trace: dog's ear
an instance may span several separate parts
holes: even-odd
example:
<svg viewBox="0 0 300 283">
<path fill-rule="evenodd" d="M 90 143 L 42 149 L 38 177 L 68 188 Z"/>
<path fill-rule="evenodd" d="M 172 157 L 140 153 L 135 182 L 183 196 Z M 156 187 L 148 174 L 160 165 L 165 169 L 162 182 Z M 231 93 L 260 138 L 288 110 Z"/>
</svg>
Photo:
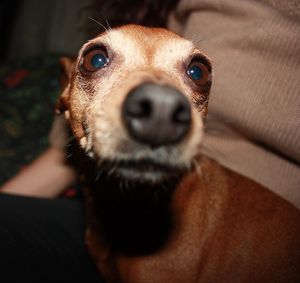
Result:
<svg viewBox="0 0 300 283">
<path fill-rule="evenodd" d="M 69 106 L 69 88 L 73 70 L 76 60 L 75 58 L 62 57 L 60 58 L 61 72 L 60 82 L 62 93 L 57 102 L 55 108 L 56 114 L 60 114 L 68 110 Z"/>
</svg>

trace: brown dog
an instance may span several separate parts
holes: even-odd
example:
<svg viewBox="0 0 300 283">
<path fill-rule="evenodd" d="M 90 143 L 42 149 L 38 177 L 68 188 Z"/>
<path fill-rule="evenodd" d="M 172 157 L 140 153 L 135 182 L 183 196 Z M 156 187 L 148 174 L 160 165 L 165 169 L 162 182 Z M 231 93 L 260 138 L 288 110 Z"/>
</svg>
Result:
<svg viewBox="0 0 300 283">
<path fill-rule="evenodd" d="M 287 202 L 256 183 L 219 165 L 214 161 L 200 154 L 199 150 L 203 133 L 203 120 L 206 114 L 209 93 L 212 77 L 212 68 L 209 59 L 190 42 L 173 33 L 163 29 L 152 29 L 132 25 L 105 32 L 83 46 L 76 61 L 63 60 L 67 76 L 67 84 L 58 105 L 60 110 L 64 112 L 77 141 L 74 145 L 81 163 L 82 181 L 86 184 L 87 222 L 86 244 L 99 270 L 107 282 L 142 283 L 243 282 L 300 282 L 300 212 Z"/>
</svg>

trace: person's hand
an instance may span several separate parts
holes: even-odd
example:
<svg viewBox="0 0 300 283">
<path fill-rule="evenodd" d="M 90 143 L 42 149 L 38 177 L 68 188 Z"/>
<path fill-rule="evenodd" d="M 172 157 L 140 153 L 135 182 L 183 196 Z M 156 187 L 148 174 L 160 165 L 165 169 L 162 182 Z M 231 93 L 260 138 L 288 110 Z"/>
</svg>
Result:
<svg viewBox="0 0 300 283">
<path fill-rule="evenodd" d="M 75 173 L 72 167 L 68 166 L 65 161 L 65 155 L 63 151 L 54 147 L 50 147 L 41 155 L 16 176 L 9 180 L 0 188 L 0 192 L 14 194 L 37 197 L 52 198 L 56 197 L 62 193 L 65 188 L 75 180 Z"/>
</svg>

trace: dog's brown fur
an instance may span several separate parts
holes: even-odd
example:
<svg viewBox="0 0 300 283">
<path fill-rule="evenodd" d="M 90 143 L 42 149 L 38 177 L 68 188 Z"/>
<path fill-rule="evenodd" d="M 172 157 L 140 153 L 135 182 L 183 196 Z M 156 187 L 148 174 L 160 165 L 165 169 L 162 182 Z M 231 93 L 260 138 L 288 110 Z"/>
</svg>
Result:
<svg viewBox="0 0 300 283">
<path fill-rule="evenodd" d="M 86 241 L 89 250 L 99 270 L 107 282 L 137 283 L 170 282 L 174 283 L 211 282 L 300 282 L 300 212 L 287 202 L 256 183 L 223 167 L 209 158 L 198 154 L 203 131 L 202 122 L 206 112 L 210 82 L 204 86 L 199 87 L 186 77 L 185 62 L 195 55 L 207 58 L 189 42 L 170 32 L 162 29 L 152 29 L 136 26 L 126 26 L 101 35 L 85 45 L 78 56 L 78 60 L 73 62 L 63 59 L 67 74 L 66 87 L 57 107 L 65 114 L 84 155 L 88 155 L 94 166 L 99 158 L 110 159 L 128 159 L 131 155 L 138 161 L 137 151 L 142 156 L 151 156 L 152 152 L 143 148 L 131 141 L 123 127 L 120 112 L 121 105 L 130 90 L 144 81 L 172 85 L 186 95 L 192 106 L 192 128 L 188 136 L 179 144 L 161 151 L 161 161 L 186 167 L 185 173 L 177 180 L 176 187 L 172 189 L 168 209 L 172 223 L 165 242 L 151 251 L 145 253 L 127 254 L 114 248 L 104 237 L 95 215 L 96 202 L 94 196 L 96 188 L 88 188 L 86 201 L 88 210 Z M 105 70 L 100 70 L 98 74 L 84 74 L 79 70 L 85 50 L 96 44 L 105 45 L 113 61 Z M 160 190 L 160 180 L 152 180 L 156 190 Z"/>
</svg>

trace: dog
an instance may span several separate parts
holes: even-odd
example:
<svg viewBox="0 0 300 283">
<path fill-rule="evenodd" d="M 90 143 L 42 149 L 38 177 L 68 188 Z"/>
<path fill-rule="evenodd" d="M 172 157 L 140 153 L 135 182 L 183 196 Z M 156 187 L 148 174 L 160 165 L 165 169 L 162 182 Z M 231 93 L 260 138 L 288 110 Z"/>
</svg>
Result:
<svg viewBox="0 0 300 283">
<path fill-rule="evenodd" d="M 300 282 L 300 212 L 293 206 L 257 183 L 226 168 L 200 153 L 200 149 L 204 131 L 204 125 L 212 79 L 212 65 L 209 58 L 195 47 L 191 42 L 166 29 L 129 25 L 106 31 L 83 45 L 76 60 L 61 59 L 65 75 L 63 79 L 65 87 L 57 105 L 58 112 L 64 114 L 76 139 L 71 147 L 81 180 L 84 185 L 87 217 L 86 242 L 88 249 L 100 273 L 106 282 L 131 283 L 170 282 L 174 283 L 231 282 Z"/>
</svg>

